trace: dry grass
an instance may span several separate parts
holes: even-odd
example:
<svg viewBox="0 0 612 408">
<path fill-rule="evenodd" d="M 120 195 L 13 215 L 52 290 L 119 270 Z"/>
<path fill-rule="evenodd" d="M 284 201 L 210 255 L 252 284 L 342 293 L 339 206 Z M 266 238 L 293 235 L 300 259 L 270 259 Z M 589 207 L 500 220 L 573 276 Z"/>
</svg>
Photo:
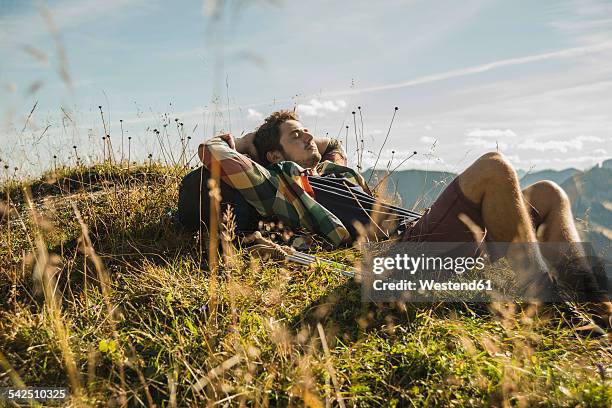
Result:
<svg viewBox="0 0 612 408">
<path fill-rule="evenodd" d="M 322 267 L 312 268 L 249 258 L 237 249 L 232 257 L 218 258 L 207 252 L 208 243 L 179 231 L 172 225 L 169 212 L 174 209 L 183 168 L 153 164 L 130 167 L 109 164 L 58 170 L 32 182 L 10 182 L 2 186 L 0 265 L 0 386 L 21 385 L 70 386 L 69 406 L 329 406 L 611 406 L 611 351 L 605 340 L 579 338 L 557 313 L 548 318 L 512 305 L 427 304 L 409 305 L 385 305 L 361 304 L 359 285 Z M 354 249 L 324 254 L 341 262 L 355 257 Z M 223 230 L 217 237 L 227 246 Z"/>
</svg>

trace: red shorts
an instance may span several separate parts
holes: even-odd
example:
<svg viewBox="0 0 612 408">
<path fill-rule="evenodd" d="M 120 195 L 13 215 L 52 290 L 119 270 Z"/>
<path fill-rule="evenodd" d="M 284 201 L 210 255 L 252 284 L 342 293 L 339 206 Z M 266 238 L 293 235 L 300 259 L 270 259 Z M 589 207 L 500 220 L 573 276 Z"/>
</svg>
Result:
<svg viewBox="0 0 612 408">
<path fill-rule="evenodd" d="M 415 242 L 475 242 L 475 248 L 492 241 L 485 228 L 481 213 L 481 206 L 471 201 L 464 195 L 459 186 L 458 178 L 455 178 L 440 195 L 430 208 L 428 208 L 419 220 L 413 222 L 402 234 L 401 240 Z M 534 230 L 542 223 L 542 218 L 536 209 L 530 205 L 530 214 Z M 459 218 L 459 214 L 465 214 L 473 224 L 471 228 Z M 504 255 L 490 250 L 489 255 L 492 261 L 498 259 Z M 473 233 L 473 229 L 482 231 L 485 235 Z M 484 242 L 478 242 L 480 238 Z"/>
</svg>

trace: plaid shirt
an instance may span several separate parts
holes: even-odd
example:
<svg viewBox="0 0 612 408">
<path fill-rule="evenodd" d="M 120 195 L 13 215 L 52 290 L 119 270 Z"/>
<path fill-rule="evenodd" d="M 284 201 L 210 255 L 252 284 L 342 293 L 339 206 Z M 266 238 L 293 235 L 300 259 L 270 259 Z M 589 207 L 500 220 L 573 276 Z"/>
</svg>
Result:
<svg viewBox="0 0 612 408">
<path fill-rule="evenodd" d="M 199 156 L 205 167 L 211 171 L 218 164 L 221 180 L 239 192 L 258 212 L 263 217 L 275 217 L 291 228 L 302 227 L 324 237 L 336 247 L 351 240 L 349 232 L 337 217 L 318 203 L 308 192 L 312 192 L 307 178 L 307 174 L 312 174 L 312 170 L 303 168 L 291 161 L 285 161 L 264 167 L 235 150 L 234 138 L 228 134 L 213 138 L 201 144 L 198 150 Z M 360 186 L 369 194 L 369 190 L 362 176 L 346 165 L 346 157 L 338 141 L 332 140 L 315 170 L 319 175 L 335 174 L 346 178 L 353 183 Z"/>
</svg>

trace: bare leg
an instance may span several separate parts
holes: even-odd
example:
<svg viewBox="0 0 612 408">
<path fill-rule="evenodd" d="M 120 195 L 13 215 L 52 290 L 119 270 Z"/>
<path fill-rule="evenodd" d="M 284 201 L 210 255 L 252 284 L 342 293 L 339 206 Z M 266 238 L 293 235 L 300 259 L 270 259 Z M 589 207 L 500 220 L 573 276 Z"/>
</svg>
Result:
<svg viewBox="0 0 612 408">
<path fill-rule="evenodd" d="M 534 206 L 544 221 L 538 230 L 538 238 L 540 242 L 554 243 L 543 247 L 543 254 L 552 265 L 563 267 L 565 262 L 569 259 L 581 260 L 582 264 L 574 264 L 586 270 L 590 269 L 586 257 L 586 252 L 582 245 L 580 237 L 575 225 L 571 209 L 571 204 L 565 192 L 556 183 L 549 181 L 541 181 L 527 187 L 523 191 L 525 199 Z M 559 242 L 561 245 L 553 245 Z M 566 243 L 570 245 L 562 245 Z"/>
<path fill-rule="evenodd" d="M 542 218 L 543 222 L 538 232 L 538 240 L 542 242 L 581 242 L 579 234 L 576 228 L 571 210 L 571 204 L 565 192 L 556 183 L 549 181 L 540 181 L 525 188 L 522 192 L 525 198 L 530 204 L 534 206 Z"/>
<path fill-rule="evenodd" d="M 538 242 L 527 209 L 527 205 L 523 196 L 516 173 L 509 163 L 499 153 L 486 153 L 458 176 L 460 189 L 469 200 L 481 205 L 482 218 L 489 234 L 496 242 Z"/>
<path fill-rule="evenodd" d="M 530 185 L 522 191 L 526 200 L 537 209 L 543 221 L 537 233 L 539 241 L 555 243 L 577 243 L 581 242 L 571 210 L 571 204 L 565 192 L 556 183 L 548 181 L 543 181 Z M 562 254 L 552 245 L 543 251 L 543 255 L 554 265 L 560 265 L 560 268 L 568 266 L 561 264 L 568 254 Z M 602 291 L 600 302 L 594 310 L 599 316 L 612 315 L 612 305 L 606 293 Z M 579 244 L 567 246 L 573 253 L 568 255 L 583 261 L 584 265 L 576 265 L 584 271 L 590 271 L 590 267 L 586 261 L 584 248 Z M 587 281 L 586 287 L 593 286 L 592 290 L 599 290 L 593 274 L 589 272 L 588 276 L 578 277 Z M 568 277 L 572 285 L 581 286 L 571 281 L 572 277 Z"/>
<path fill-rule="evenodd" d="M 569 201 L 565 193 L 555 184 L 551 182 L 538 183 L 522 192 L 516 173 L 509 163 L 499 153 L 486 153 L 459 176 L 459 187 L 469 200 L 481 205 L 481 213 L 487 232 L 495 241 L 517 243 L 536 243 L 539 239 L 544 242 L 581 242 L 574 223 Z M 517 277 L 519 284 L 527 282 L 531 286 L 528 274 L 533 274 L 536 281 L 541 281 L 542 274 L 548 273 L 542 254 L 536 246 L 526 245 L 526 253 L 519 248 L 509 249 L 507 257 L 514 270 L 520 273 Z M 596 314 L 601 317 L 601 321 L 609 327 L 612 304 L 609 300 L 603 300 L 596 304 Z M 529 204 L 533 205 L 538 211 L 543 219 L 543 223 L 536 236 L 529 214 Z M 561 257 L 559 253 L 547 253 L 548 257 L 553 263 Z"/>
<path fill-rule="evenodd" d="M 481 206 L 481 215 L 488 234 L 496 242 L 516 243 L 508 248 L 506 256 L 516 274 L 517 283 L 528 298 L 550 299 L 554 295 L 547 265 L 537 245 L 537 238 L 528 211 L 528 206 L 520 189 L 520 185 L 516 173 L 509 163 L 499 153 L 486 153 L 475 162 L 458 177 L 459 186 L 467 199 Z"/>
</svg>

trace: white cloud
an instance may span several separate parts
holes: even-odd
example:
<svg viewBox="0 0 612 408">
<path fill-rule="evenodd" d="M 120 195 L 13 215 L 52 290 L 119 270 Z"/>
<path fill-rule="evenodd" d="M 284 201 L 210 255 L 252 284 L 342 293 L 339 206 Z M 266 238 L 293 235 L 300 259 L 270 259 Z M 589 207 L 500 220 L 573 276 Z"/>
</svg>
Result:
<svg viewBox="0 0 612 408">
<path fill-rule="evenodd" d="M 145 0 L 113 0 L 99 1 L 95 0 L 75 1 L 62 0 L 54 3 L 52 7 L 47 8 L 56 29 L 60 31 L 87 24 L 93 20 L 108 18 L 109 22 L 120 18 L 126 18 L 128 12 L 146 13 L 157 8 L 159 3 Z M 34 43 L 40 37 L 49 35 L 49 28 L 42 17 L 38 8 L 34 8 L 33 11 L 21 14 L 0 16 L 0 26 L 4 28 L 0 33 L 0 46 L 7 47 L 28 43 Z M 17 36 L 20 41 L 13 41 Z"/>
<path fill-rule="evenodd" d="M 568 48 L 550 52 L 500 60 L 480 65 L 428 75 L 401 82 L 346 91 L 329 92 L 325 94 L 329 96 L 334 96 L 358 94 L 409 87 L 430 83 L 471 75 L 490 71 L 499 68 L 511 66 L 515 66 L 554 59 L 566 59 L 579 57 L 603 51 L 612 48 L 612 41 L 605 41 L 578 47 Z"/>
<path fill-rule="evenodd" d="M 601 149 L 595 149 L 593 152 L 594 155 L 599 156 L 607 156 L 608 153 L 607 152 L 605 149 Z"/>
<path fill-rule="evenodd" d="M 474 137 L 469 137 L 465 140 L 464 145 L 469 146 L 480 147 L 486 149 L 508 149 L 508 144 L 504 142 L 500 142 Z"/>
<path fill-rule="evenodd" d="M 612 38 L 612 19 L 608 17 L 612 14 L 612 4 L 607 0 L 573 0 L 563 6 L 565 12 L 561 14 L 560 18 L 548 24 L 570 38 L 576 43 L 585 44 L 589 44 L 603 40 L 608 40 Z"/>
<path fill-rule="evenodd" d="M 305 116 L 323 116 L 327 113 L 332 112 L 337 112 L 346 107 L 346 102 L 343 100 L 329 100 L 321 101 L 317 99 L 311 99 L 308 104 L 298 104 L 297 109 L 298 113 Z"/>
<path fill-rule="evenodd" d="M 496 138 L 501 137 L 508 138 L 512 138 L 517 136 L 515 132 L 510 129 L 504 129 L 506 130 L 498 129 L 481 129 L 477 128 L 465 134 L 468 136 L 476 138 L 491 137 Z"/>
<path fill-rule="evenodd" d="M 600 143 L 604 141 L 601 137 L 580 135 L 572 139 L 566 140 L 559 140 L 537 141 L 532 139 L 528 139 L 520 143 L 516 147 L 523 150 L 550 151 L 557 151 L 563 153 L 565 153 L 571 150 L 583 150 L 585 142 L 589 142 Z"/>
<path fill-rule="evenodd" d="M 583 135 L 576 137 L 575 140 L 583 142 L 595 142 L 600 143 L 598 142 L 603 142 L 605 141 L 601 138 L 596 136 L 588 136 Z"/>
<path fill-rule="evenodd" d="M 428 136 L 424 136 L 420 137 L 419 141 L 424 143 L 431 144 L 432 144 L 437 141 L 436 140 L 435 138 Z"/>
<path fill-rule="evenodd" d="M 514 165 L 521 163 L 521 160 L 519 156 L 517 155 L 504 155 L 504 157 L 508 160 Z"/>
<path fill-rule="evenodd" d="M 591 166 L 601 162 L 606 157 L 580 156 L 572 157 L 561 158 L 557 157 L 553 158 L 536 158 L 528 160 L 529 164 L 542 165 L 549 165 L 552 167 L 559 168 L 578 167 Z"/>
<path fill-rule="evenodd" d="M 565 154 L 569 150 L 582 150 L 584 144 L 579 140 L 574 139 L 565 141 L 559 140 L 551 140 L 543 142 L 532 140 L 534 139 L 527 139 L 517 146 L 517 148 L 522 150 L 549 151 L 557 151 Z"/>
<path fill-rule="evenodd" d="M 254 109 L 250 108 L 248 108 L 247 113 L 248 111 L 247 118 L 247 119 L 257 121 L 259 121 L 263 119 L 263 114 Z"/>
<path fill-rule="evenodd" d="M 432 126 L 431 125 L 427 125 L 423 128 L 425 128 L 425 130 L 430 131 L 432 130 Z"/>
<path fill-rule="evenodd" d="M 422 168 L 445 170 L 452 170 L 443 158 L 435 155 L 427 154 L 420 154 L 414 155 L 414 151 L 403 149 L 399 150 L 389 149 L 385 149 L 381 154 L 377 166 L 378 169 L 384 169 L 392 158 L 389 169 L 395 169 L 397 165 L 397 171 L 409 169 Z M 363 164 L 364 168 L 371 168 L 374 164 L 376 157 L 364 157 Z"/>
</svg>

